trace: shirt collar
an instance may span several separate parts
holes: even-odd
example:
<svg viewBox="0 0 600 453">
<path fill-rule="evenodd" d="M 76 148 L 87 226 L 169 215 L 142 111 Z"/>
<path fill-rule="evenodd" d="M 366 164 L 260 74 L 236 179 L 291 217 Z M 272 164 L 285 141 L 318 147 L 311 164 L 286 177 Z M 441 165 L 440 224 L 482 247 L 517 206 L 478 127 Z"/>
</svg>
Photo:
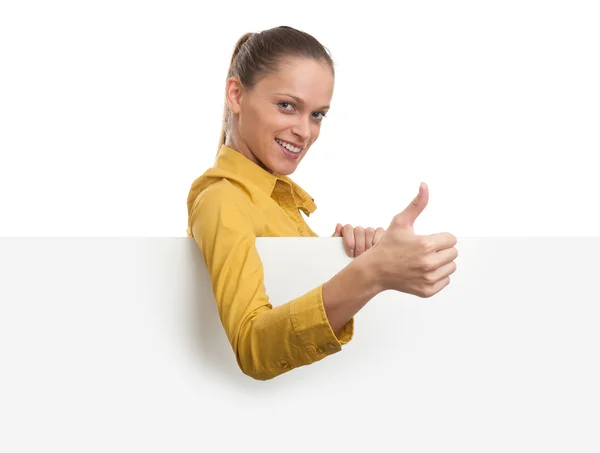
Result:
<svg viewBox="0 0 600 453">
<path fill-rule="evenodd" d="M 270 197 L 272 194 L 278 181 L 289 186 L 298 200 L 298 206 L 307 216 L 316 210 L 316 206 L 313 198 L 288 176 L 275 174 L 270 173 L 255 163 L 239 152 L 228 146 L 222 145 L 217 155 L 214 167 L 243 176 L 244 178 Z"/>
</svg>

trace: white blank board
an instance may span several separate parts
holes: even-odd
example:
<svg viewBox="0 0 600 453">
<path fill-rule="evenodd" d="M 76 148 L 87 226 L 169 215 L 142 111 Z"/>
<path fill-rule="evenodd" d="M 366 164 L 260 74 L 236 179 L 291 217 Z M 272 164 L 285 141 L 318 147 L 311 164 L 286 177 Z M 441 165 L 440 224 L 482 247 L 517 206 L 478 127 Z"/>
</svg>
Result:
<svg viewBox="0 0 600 453">
<path fill-rule="evenodd" d="M 430 299 L 388 291 L 374 298 L 355 318 L 355 338 L 342 351 L 310 366 L 298 368 L 269 381 L 256 381 L 242 374 L 220 324 L 202 256 L 192 238 L 2 238 L 0 244 L 0 452 L 56 452 L 343 451 L 352 446 L 361 451 L 460 452 L 600 451 L 600 296 L 598 290 L 600 238 L 512 238 L 458 239 L 458 268 L 449 286 Z M 349 262 L 339 238 L 258 238 L 257 245 L 265 267 L 267 290 L 274 306 L 286 302 L 330 278 Z"/>
</svg>

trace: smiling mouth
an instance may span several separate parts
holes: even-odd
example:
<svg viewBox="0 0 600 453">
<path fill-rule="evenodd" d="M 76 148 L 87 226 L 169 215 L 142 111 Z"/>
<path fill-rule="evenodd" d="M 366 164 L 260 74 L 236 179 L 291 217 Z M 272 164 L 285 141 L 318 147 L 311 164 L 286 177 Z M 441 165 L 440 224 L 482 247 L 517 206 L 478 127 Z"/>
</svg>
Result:
<svg viewBox="0 0 600 453">
<path fill-rule="evenodd" d="M 281 147 L 294 154 L 298 154 L 305 148 L 301 148 L 291 145 L 291 144 L 277 138 L 275 138 L 275 140 Z"/>
</svg>

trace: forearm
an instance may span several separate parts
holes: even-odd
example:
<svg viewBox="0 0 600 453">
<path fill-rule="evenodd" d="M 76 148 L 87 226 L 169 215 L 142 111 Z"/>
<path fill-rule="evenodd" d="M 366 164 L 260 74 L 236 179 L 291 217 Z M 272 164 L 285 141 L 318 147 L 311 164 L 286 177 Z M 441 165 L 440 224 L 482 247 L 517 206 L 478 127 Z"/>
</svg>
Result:
<svg viewBox="0 0 600 453">
<path fill-rule="evenodd" d="M 254 313 L 245 312 L 245 316 L 236 323 L 240 327 L 230 336 L 240 367 L 244 373 L 257 379 L 270 379 L 291 369 L 313 363 L 341 350 L 341 346 L 351 340 L 353 330 L 352 323 L 347 323 L 336 336 L 330 325 L 323 307 L 322 285 L 287 303 L 271 308 L 264 306 Z"/>
<path fill-rule="evenodd" d="M 323 285 L 323 304 L 330 324 L 334 332 L 338 332 L 342 327 L 374 297 L 384 290 L 379 280 L 377 271 L 372 259 L 372 253 L 365 252 L 354 260 L 331 279 Z"/>
</svg>

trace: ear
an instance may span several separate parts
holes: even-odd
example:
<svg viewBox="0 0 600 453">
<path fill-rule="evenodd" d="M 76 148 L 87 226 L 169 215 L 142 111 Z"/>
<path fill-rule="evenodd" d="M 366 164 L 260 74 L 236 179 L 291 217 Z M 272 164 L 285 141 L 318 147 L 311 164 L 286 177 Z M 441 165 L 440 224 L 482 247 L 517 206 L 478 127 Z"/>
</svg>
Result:
<svg viewBox="0 0 600 453">
<path fill-rule="evenodd" d="M 240 112 L 241 108 L 242 86 L 239 78 L 235 77 L 230 77 L 226 83 L 226 101 L 229 108 L 233 114 L 237 114 Z"/>
</svg>

